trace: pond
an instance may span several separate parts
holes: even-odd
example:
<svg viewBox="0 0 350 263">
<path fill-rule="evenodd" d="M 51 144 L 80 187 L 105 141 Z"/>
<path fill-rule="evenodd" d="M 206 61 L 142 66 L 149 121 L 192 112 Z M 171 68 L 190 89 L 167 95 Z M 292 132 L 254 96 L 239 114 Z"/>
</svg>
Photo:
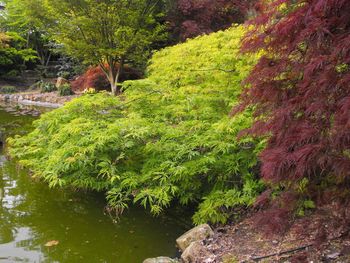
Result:
<svg viewBox="0 0 350 263">
<path fill-rule="evenodd" d="M 173 209 L 161 217 L 153 217 L 141 208 L 135 207 L 126 212 L 117 223 L 112 218 L 104 213 L 105 201 L 103 194 L 90 192 L 80 192 L 67 189 L 51 189 L 44 183 L 33 180 L 25 169 L 19 169 L 14 161 L 5 159 L 4 151 L 0 149 L 0 262 L 107 262 L 132 263 L 142 262 L 146 257 L 176 256 L 175 239 L 190 227 L 188 217 L 183 212 Z M 7 112 L 0 105 L 0 130 L 5 128 L 5 133 L 9 134 L 28 132 L 31 127 L 31 122 L 37 117 L 29 116 L 23 116 L 15 112 Z"/>
</svg>

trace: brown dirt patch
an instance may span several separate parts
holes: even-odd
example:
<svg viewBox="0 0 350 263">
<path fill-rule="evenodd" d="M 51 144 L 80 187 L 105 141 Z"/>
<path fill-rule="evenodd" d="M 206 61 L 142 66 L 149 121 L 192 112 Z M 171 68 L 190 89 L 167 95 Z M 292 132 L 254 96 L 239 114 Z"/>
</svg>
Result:
<svg viewBox="0 0 350 263">
<path fill-rule="evenodd" d="M 288 262 L 292 263 L 301 262 L 350 262 L 350 243 L 349 228 L 341 222 L 341 218 L 329 207 L 325 206 L 302 218 L 297 218 L 284 234 L 269 236 L 262 233 L 253 223 L 254 215 L 249 216 L 238 223 L 216 228 L 214 237 L 204 241 L 204 244 L 209 253 L 216 256 L 209 258 L 199 258 L 197 262 L 204 262 L 208 263 L 215 262 Z"/>
</svg>

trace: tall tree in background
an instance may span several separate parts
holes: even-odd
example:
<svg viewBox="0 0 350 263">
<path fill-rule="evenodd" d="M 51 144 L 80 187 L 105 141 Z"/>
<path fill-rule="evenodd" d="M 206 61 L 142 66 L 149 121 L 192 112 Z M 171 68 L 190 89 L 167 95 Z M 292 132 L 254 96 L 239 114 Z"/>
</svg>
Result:
<svg viewBox="0 0 350 263">
<path fill-rule="evenodd" d="M 148 57 L 150 45 L 155 41 L 165 37 L 164 26 L 157 22 L 157 17 L 162 16 L 162 9 L 160 8 L 162 1 L 158 0 L 122 0 L 118 1 L 106 0 L 97 1 L 89 0 L 74 1 L 66 0 L 46 0 L 46 5 L 50 14 L 56 21 L 52 28 L 52 32 L 56 40 L 64 45 L 68 54 L 79 59 L 90 65 L 99 65 L 106 75 L 110 83 L 112 93 L 116 95 L 120 75 L 125 63 L 137 64 L 146 61 Z"/>
<path fill-rule="evenodd" d="M 332 184 L 327 186 L 328 190 L 334 185 L 343 186 L 350 182 L 350 44 L 350 2 L 346 0 L 277 0 L 266 6 L 262 15 L 253 21 L 255 28 L 247 34 L 243 47 L 243 51 L 256 52 L 263 50 L 263 55 L 247 80 L 250 87 L 243 96 L 243 102 L 239 108 L 255 105 L 257 120 L 250 132 L 259 135 L 268 135 L 268 145 L 261 155 L 262 166 L 261 173 L 265 180 L 283 185 L 286 190 L 300 190 L 300 185 L 314 191 L 307 192 L 314 194 L 321 192 L 326 182 Z M 315 191 L 316 185 L 320 191 Z"/>
<path fill-rule="evenodd" d="M 15 32 L 25 39 L 27 48 L 31 48 L 36 51 L 39 61 L 42 66 L 47 66 L 50 61 L 52 53 L 51 50 L 51 38 L 47 30 L 53 22 L 50 17 L 46 15 L 46 11 L 43 0 L 5 0 L 6 8 L 3 16 L 0 17 L 0 28 L 5 31 Z"/>
<path fill-rule="evenodd" d="M 9 33 L 5 33 L 0 31 L 0 77 L 16 77 L 20 72 L 23 68 L 24 62 L 33 61 L 37 59 L 36 54 L 35 56 L 35 51 L 29 48 L 26 48 L 26 44 L 25 40 L 16 33 L 13 32 Z"/>
<path fill-rule="evenodd" d="M 218 0 L 214 1 L 210 0 L 179 0 L 175 1 L 172 1 L 168 18 L 170 24 L 170 28 L 177 40 L 183 40 L 203 34 L 205 34 L 228 28 L 234 23 L 243 23 L 248 16 L 255 12 L 255 6 L 256 0 Z"/>
</svg>

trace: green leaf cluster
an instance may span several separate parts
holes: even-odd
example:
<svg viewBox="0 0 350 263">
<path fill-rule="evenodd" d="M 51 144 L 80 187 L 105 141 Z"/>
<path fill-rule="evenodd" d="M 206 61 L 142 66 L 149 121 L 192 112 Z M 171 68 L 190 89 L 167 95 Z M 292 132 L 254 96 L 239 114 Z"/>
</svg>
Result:
<svg viewBox="0 0 350 263">
<path fill-rule="evenodd" d="M 165 40 L 167 36 L 165 30 L 165 26 L 157 21 L 157 17 L 163 17 L 162 9 L 159 6 L 162 1 L 148 0 L 121 0 L 117 1 L 105 0 L 101 1 L 87 0 L 80 1 L 60 0 L 45 0 L 46 12 L 58 22 L 53 24 L 51 30 L 54 37 L 59 43 L 63 44 L 67 53 L 73 57 L 78 58 L 90 65 L 103 64 L 107 63 L 109 66 L 122 60 L 127 63 L 135 65 L 141 64 L 148 59 L 149 47 L 153 42 Z"/>
<path fill-rule="evenodd" d="M 74 94 L 73 90 L 72 89 L 70 84 L 68 83 L 66 83 L 58 87 L 58 95 L 61 96 L 69 96 Z"/>
<path fill-rule="evenodd" d="M 47 14 L 46 8 L 43 0 L 5 0 L 4 2 L 6 7 L 4 12 L 0 16 L 0 30 L 7 32 L 15 32 L 23 38 L 26 48 L 30 48 L 35 51 L 37 58 L 36 62 L 41 64 L 41 67 L 47 66 L 51 58 L 51 50 L 54 46 L 51 35 L 49 34 L 48 29 L 52 27 L 56 22 L 53 17 Z"/>
<path fill-rule="evenodd" d="M 36 52 L 33 50 L 25 46 L 25 40 L 15 32 L 0 32 L 0 75 L 15 75 L 17 74 L 8 74 L 11 72 L 15 72 L 19 73 L 22 68 L 23 62 L 32 61 L 37 60 Z"/>
<path fill-rule="evenodd" d="M 39 85 L 40 89 L 41 94 L 42 93 L 46 93 L 56 91 L 57 89 L 54 83 L 50 82 L 40 81 Z"/>
<path fill-rule="evenodd" d="M 242 89 L 241 83 L 257 60 L 256 57 L 239 54 L 240 40 L 245 30 L 241 27 L 235 26 L 226 31 L 196 38 L 185 43 L 156 52 L 150 62 L 148 68 L 148 77 L 143 80 L 125 82 L 123 96 L 113 97 L 106 93 L 86 94 L 61 108 L 43 115 L 35 123 L 35 130 L 27 136 L 10 139 L 10 153 L 19 159 L 22 164 L 32 169 L 35 176 L 42 178 L 52 186 L 67 186 L 106 191 L 109 204 L 120 213 L 132 203 L 140 204 L 157 214 L 177 200 L 180 204 L 198 203 L 198 209 L 193 218 L 196 224 L 207 221 L 216 222 L 225 222 L 232 214 L 233 207 L 250 205 L 263 186 L 254 173 L 258 161 L 256 156 L 264 146 L 264 141 L 247 137 L 237 139 L 238 133 L 252 124 L 252 118 L 250 109 L 233 117 L 229 117 L 230 108 L 236 104 Z"/>
</svg>

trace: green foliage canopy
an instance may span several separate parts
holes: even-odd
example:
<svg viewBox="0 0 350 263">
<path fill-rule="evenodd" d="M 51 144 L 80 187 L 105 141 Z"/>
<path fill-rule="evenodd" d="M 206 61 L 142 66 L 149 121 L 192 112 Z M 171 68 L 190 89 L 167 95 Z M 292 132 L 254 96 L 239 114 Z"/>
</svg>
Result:
<svg viewBox="0 0 350 263">
<path fill-rule="evenodd" d="M 31 48 L 36 51 L 39 61 L 43 66 L 47 65 L 51 57 L 51 52 L 52 40 L 48 30 L 51 26 L 53 22 L 52 18 L 47 15 L 46 9 L 44 4 L 44 0 L 5 0 L 6 8 L 2 16 L 0 15 L 0 29 L 7 32 L 15 32 L 24 39 L 27 48 Z"/>
<path fill-rule="evenodd" d="M 68 54 L 83 61 L 87 64 L 92 65 L 99 65 L 107 75 L 111 85 L 111 89 L 114 94 L 117 92 L 117 86 L 119 79 L 120 73 L 125 63 L 139 64 L 147 60 L 150 46 L 154 41 L 165 38 L 164 26 L 159 23 L 157 19 L 162 15 L 162 9 L 159 4 L 163 1 L 153 0 L 121 0 L 117 1 L 107 0 L 100 1 L 86 0 L 79 1 L 61 0 L 45 0 L 48 14 L 53 17 L 56 23 L 53 23 L 52 32 L 57 42 L 63 44 Z M 117 68 L 117 64 L 122 65 Z"/>
<path fill-rule="evenodd" d="M 123 96 L 113 97 L 105 93 L 91 95 L 87 94 L 67 104 L 63 107 L 42 116 L 35 124 L 36 129 L 27 136 L 10 139 L 10 153 L 21 160 L 22 164 L 31 168 L 36 176 L 42 178 L 52 186 L 69 186 L 106 191 L 109 204 L 121 213 L 131 203 L 139 203 L 148 208 L 155 214 L 159 213 L 173 201 L 178 199 L 183 205 L 199 201 L 199 208 L 194 217 L 195 224 L 207 221 L 216 222 L 225 222 L 230 215 L 233 207 L 251 204 L 262 186 L 253 171 L 257 164 L 257 154 L 264 146 L 264 142 L 247 137 L 237 140 L 238 131 L 250 127 L 252 120 L 250 109 L 230 119 L 229 112 L 241 91 L 241 83 L 255 62 L 257 57 L 250 57 L 239 54 L 239 44 L 243 31 L 243 27 L 235 27 L 227 31 L 201 37 L 155 53 L 148 68 L 148 78 L 137 81 L 129 81 L 124 84 L 125 92 Z"/>
<path fill-rule="evenodd" d="M 36 60 L 36 55 L 35 51 L 29 48 L 26 48 L 25 44 L 25 40 L 16 33 L 12 32 L 6 32 L 8 33 L 0 32 L 0 76 L 16 76 L 22 68 L 23 62 Z"/>
</svg>

